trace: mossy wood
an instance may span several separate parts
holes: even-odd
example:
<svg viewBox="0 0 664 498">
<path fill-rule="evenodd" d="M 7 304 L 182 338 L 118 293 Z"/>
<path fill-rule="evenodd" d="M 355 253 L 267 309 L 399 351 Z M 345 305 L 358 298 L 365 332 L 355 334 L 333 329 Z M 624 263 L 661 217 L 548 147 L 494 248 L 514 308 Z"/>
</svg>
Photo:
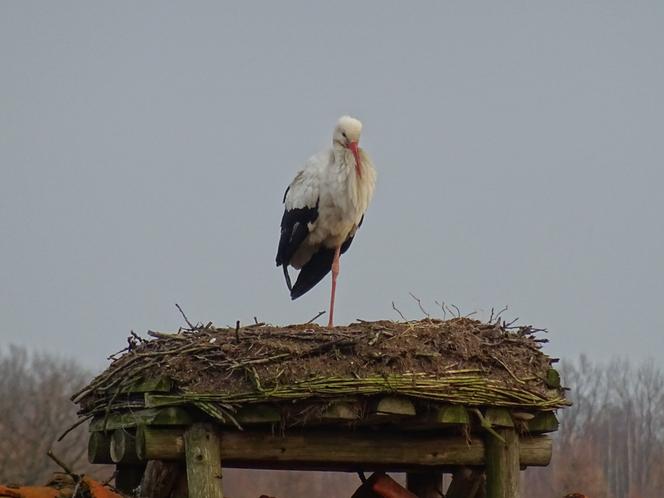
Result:
<svg viewBox="0 0 664 498">
<path fill-rule="evenodd" d="M 108 464 L 113 463 L 110 453 L 111 439 L 111 433 L 93 432 L 90 436 L 88 443 L 88 462 L 96 464 Z"/>
<path fill-rule="evenodd" d="M 558 431 L 559 423 L 557 417 L 553 412 L 539 412 L 530 420 L 526 423 L 527 431 L 534 434 L 539 433 L 546 433 Z"/>
<path fill-rule="evenodd" d="M 110 455 L 111 459 L 114 463 L 131 464 L 135 464 L 139 463 L 139 459 L 137 455 L 136 444 L 136 436 L 135 431 L 130 432 L 128 429 L 116 429 L 112 435 L 110 445 Z"/>
</svg>

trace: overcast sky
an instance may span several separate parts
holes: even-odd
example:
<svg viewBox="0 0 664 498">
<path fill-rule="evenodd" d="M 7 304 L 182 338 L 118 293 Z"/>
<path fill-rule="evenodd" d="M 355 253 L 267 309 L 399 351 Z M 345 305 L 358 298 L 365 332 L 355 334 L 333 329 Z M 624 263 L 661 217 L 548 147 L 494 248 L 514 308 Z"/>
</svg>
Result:
<svg viewBox="0 0 664 498">
<path fill-rule="evenodd" d="M 122 348 L 129 331 L 174 330 L 183 323 L 173 303 L 179 302 L 192 320 L 225 324 L 257 319 L 277 324 L 306 321 L 328 305 L 329 279 L 295 302 L 290 301 L 281 272 L 274 265 L 283 191 L 306 158 L 329 143 L 336 118 L 348 112 L 364 121 L 363 145 L 375 161 L 379 176 L 375 198 L 351 250 L 342 259 L 337 301 L 337 320 L 398 318 L 391 301 L 410 319 L 423 316 L 408 294 L 411 290 L 433 314 L 438 299 L 486 316 L 492 307 L 510 306 L 505 316 L 550 329 L 548 352 L 571 359 L 584 352 L 600 360 L 617 354 L 637 360 L 661 354 L 664 331 L 664 98 L 664 5 L 660 2 L 369 2 L 90 2 L 0 2 L 0 346 L 13 343 L 79 358 L 88 367 L 101 369 L 108 354 Z"/>
</svg>

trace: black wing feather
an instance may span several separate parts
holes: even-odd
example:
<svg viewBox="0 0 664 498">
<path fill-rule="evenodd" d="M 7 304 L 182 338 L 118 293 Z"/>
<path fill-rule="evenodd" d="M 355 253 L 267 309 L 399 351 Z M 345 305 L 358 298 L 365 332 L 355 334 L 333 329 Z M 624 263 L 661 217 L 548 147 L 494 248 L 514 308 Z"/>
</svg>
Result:
<svg viewBox="0 0 664 498">
<path fill-rule="evenodd" d="M 315 207 L 311 208 L 298 208 L 284 211 L 281 223 L 281 232 L 276 259 L 276 266 L 288 265 L 292 257 L 307 236 L 309 232 L 308 224 L 314 222 L 318 217 L 318 201 Z"/>
<path fill-rule="evenodd" d="M 291 299 L 296 299 L 306 293 L 324 278 L 331 270 L 332 263 L 334 258 L 334 249 L 322 248 L 311 256 L 311 258 L 301 269 L 298 275 L 297 281 L 290 291 Z"/>
</svg>

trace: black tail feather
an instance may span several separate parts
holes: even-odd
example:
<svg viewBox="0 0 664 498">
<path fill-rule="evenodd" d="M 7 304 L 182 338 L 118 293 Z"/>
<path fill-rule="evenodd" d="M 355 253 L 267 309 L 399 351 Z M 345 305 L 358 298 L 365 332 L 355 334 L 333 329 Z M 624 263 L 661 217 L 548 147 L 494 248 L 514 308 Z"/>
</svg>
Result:
<svg viewBox="0 0 664 498">
<path fill-rule="evenodd" d="M 334 249 L 322 248 L 314 254 L 308 262 L 304 265 L 300 271 L 295 285 L 291 288 L 291 299 L 296 299 L 306 293 L 318 283 L 330 272 L 334 258 Z"/>
</svg>

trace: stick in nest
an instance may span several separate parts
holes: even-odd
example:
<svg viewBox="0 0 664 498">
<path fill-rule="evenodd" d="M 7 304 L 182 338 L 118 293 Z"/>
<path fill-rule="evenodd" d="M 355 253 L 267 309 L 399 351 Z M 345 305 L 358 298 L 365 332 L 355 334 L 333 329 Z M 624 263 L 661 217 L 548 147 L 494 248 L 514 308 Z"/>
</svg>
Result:
<svg viewBox="0 0 664 498">
<path fill-rule="evenodd" d="M 178 309 L 185 321 L 190 328 L 190 330 L 195 330 L 196 327 L 191 323 L 186 315 L 178 303 L 175 303 L 176 308 Z"/>
<path fill-rule="evenodd" d="M 394 301 L 392 301 L 392 307 L 401 317 L 404 321 L 407 321 L 406 317 L 402 314 L 402 313 L 396 306 Z"/>
<path fill-rule="evenodd" d="M 417 302 L 418 306 L 424 315 L 428 318 L 432 317 L 431 316 L 423 307 L 420 299 L 417 297 L 411 292 L 409 292 L 409 295 Z"/>
<path fill-rule="evenodd" d="M 324 310 L 322 310 L 315 316 L 305 323 L 305 324 L 309 324 L 314 322 L 315 321 L 327 312 Z"/>
</svg>

